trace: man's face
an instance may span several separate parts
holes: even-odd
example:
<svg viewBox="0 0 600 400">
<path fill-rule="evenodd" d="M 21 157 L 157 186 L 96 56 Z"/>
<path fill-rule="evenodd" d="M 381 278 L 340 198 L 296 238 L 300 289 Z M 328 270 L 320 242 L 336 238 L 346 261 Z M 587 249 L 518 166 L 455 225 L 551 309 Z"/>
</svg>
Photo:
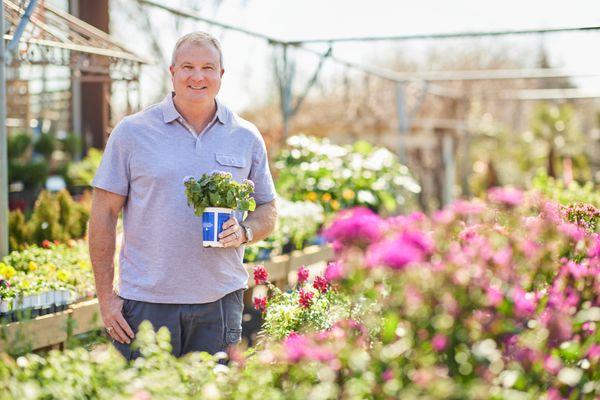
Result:
<svg viewBox="0 0 600 400">
<path fill-rule="evenodd" d="M 170 67 L 174 91 L 178 100 L 193 103 L 205 103 L 212 102 L 216 96 L 220 88 L 221 82 L 221 78 L 224 72 L 220 64 L 219 53 L 216 48 L 210 45 L 200 45 L 186 42 L 177 49 L 174 65 Z"/>
</svg>

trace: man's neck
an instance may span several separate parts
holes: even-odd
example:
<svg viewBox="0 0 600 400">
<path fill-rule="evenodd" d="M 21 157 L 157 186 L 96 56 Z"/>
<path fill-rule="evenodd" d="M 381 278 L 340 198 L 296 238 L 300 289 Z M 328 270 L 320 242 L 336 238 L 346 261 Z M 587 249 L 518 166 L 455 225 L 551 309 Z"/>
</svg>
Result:
<svg viewBox="0 0 600 400">
<path fill-rule="evenodd" d="M 215 100 L 205 103 L 186 103 L 178 102 L 177 96 L 173 96 L 173 102 L 176 109 L 186 121 L 188 123 L 199 133 L 207 126 L 214 117 L 217 110 L 217 108 Z"/>
</svg>

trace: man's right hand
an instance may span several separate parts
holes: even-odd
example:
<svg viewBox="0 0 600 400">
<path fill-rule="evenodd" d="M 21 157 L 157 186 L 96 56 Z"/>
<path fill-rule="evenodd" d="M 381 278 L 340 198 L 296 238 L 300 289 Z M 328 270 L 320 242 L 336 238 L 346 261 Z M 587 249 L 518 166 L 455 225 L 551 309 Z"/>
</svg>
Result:
<svg viewBox="0 0 600 400">
<path fill-rule="evenodd" d="M 121 343 L 125 343 L 129 344 L 134 337 L 134 334 L 131 328 L 123 316 L 122 311 L 124 301 L 114 293 L 100 299 L 99 300 L 100 311 L 105 328 L 108 334 L 115 340 Z"/>
</svg>

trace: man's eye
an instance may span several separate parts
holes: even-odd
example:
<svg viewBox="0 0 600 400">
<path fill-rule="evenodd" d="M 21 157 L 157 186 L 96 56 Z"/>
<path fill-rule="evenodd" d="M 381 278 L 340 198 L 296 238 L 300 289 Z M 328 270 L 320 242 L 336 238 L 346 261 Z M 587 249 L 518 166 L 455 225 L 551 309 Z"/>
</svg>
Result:
<svg viewBox="0 0 600 400">
<path fill-rule="evenodd" d="M 208 69 L 212 70 L 215 68 L 211 66 L 205 66 L 204 69 Z"/>
<path fill-rule="evenodd" d="M 193 68 L 189 65 L 185 65 L 184 67 L 183 65 L 183 69 L 188 69 L 188 70 Z"/>
</svg>

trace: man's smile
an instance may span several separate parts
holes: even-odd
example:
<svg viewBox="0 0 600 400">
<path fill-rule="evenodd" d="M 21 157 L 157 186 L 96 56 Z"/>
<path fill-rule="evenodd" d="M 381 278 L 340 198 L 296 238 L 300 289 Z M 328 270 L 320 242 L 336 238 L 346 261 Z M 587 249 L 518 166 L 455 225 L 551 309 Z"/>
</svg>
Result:
<svg viewBox="0 0 600 400">
<path fill-rule="evenodd" d="M 200 86 L 188 85 L 188 88 L 190 88 L 194 90 L 202 90 L 207 88 L 207 86 Z"/>
</svg>

